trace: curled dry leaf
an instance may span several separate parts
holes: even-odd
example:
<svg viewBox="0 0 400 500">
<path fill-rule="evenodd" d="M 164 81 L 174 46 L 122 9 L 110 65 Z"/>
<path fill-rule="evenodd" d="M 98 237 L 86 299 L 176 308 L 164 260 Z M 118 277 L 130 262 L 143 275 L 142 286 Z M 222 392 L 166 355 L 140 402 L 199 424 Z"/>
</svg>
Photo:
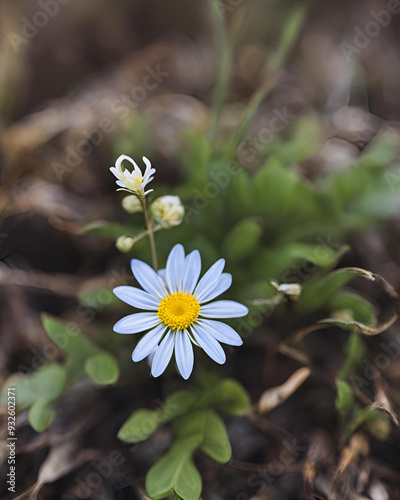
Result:
<svg viewBox="0 0 400 500">
<path fill-rule="evenodd" d="M 262 413 L 266 413 L 278 406 L 289 398 L 303 383 L 309 376 L 312 371 L 308 368 L 304 367 L 299 369 L 291 375 L 285 383 L 277 387 L 274 387 L 269 389 L 263 393 L 258 403 L 258 410 Z"/>
<path fill-rule="evenodd" d="M 376 388 L 375 400 L 372 405 L 372 407 L 383 411 L 388 414 L 392 421 L 395 425 L 399 426 L 399 421 L 391 403 L 390 399 L 388 395 L 388 388 L 380 376 L 375 382 L 375 390 Z"/>
<path fill-rule="evenodd" d="M 382 313 L 383 319 L 373 326 L 370 326 L 355 320 L 349 319 L 331 317 L 323 319 L 308 327 L 295 332 L 287 341 L 288 344 L 294 345 L 302 341 L 306 335 L 312 332 L 336 326 L 342 329 L 369 336 L 374 336 L 388 329 L 398 319 L 400 308 L 400 297 L 391 285 L 383 278 L 379 275 L 357 268 L 344 268 L 334 272 L 336 277 L 339 277 L 344 280 L 342 284 L 346 283 L 357 276 L 374 282 L 382 288 L 390 300 L 386 301 L 388 305 Z"/>
</svg>

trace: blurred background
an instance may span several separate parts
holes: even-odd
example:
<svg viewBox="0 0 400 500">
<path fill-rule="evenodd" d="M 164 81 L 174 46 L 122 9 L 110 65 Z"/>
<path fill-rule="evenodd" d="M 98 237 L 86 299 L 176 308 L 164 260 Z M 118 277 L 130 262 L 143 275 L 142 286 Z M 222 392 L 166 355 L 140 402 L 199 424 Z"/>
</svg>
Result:
<svg viewBox="0 0 400 500">
<path fill-rule="evenodd" d="M 189 213 L 188 226 L 214 195 L 205 193 L 204 184 L 196 181 L 197 161 L 208 148 L 239 164 L 251 178 L 276 154 L 302 184 L 274 206 L 246 211 L 263 229 L 263 254 L 254 260 L 263 270 L 248 271 L 255 252 L 232 257 L 222 239 L 239 218 L 225 216 L 218 229 L 212 229 L 213 214 L 188 229 L 170 230 L 165 239 L 157 235 L 162 259 L 176 240 L 204 250 L 206 264 L 222 253 L 237 267 L 238 283 L 246 283 L 246 276 L 301 282 L 309 276 L 292 270 L 305 255 L 283 258 L 280 248 L 292 241 L 322 244 L 337 253 L 346 243 L 352 247 L 340 265 L 361 267 L 378 274 L 400 290 L 400 169 L 398 165 L 400 138 L 400 3 L 395 0 L 310 1 L 268 0 L 218 0 L 211 6 L 207 1 L 78 0 L 0 0 L 0 382 L 16 372 L 28 373 L 60 355 L 51 350 L 39 316 L 42 311 L 85 326 L 90 336 L 107 345 L 115 312 L 107 313 L 111 295 L 91 297 L 90 291 L 107 290 L 129 279 L 128 259 L 115 248 L 115 236 L 122 235 L 94 221 L 129 222 L 109 168 L 120 154 L 149 157 L 156 168 L 160 194 L 180 194 Z M 330 490 L 333 475 L 344 459 L 336 445 L 340 426 L 334 407 L 335 393 L 324 375 L 296 393 L 267 423 L 233 422 L 228 426 L 234 451 L 235 464 L 217 468 L 200 458 L 205 499 L 263 499 L 328 498 L 382 500 L 400 498 L 399 435 L 395 422 L 383 439 L 371 442 L 371 462 L 365 463 L 365 454 L 356 452 L 342 489 Z M 77 479 L 87 477 L 94 459 L 100 461 L 115 447 L 129 454 L 114 435 L 133 408 L 153 405 L 178 383 L 175 378 L 165 384 L 147 378 L 146 366 L 134 372 L 125 356 L 121 386 L 101 394 L 84 385 L 66 395 L 55 424 L 42 435 L 28 429 L 25 414 L 20 417 L 19 493 L 36 483 L 39 468 L 53 448 L 64 442 L 63 435 L 76 437 L 80 458 L 41 490 L 38 498 L 144 498 L 143 483 L 144 474 L 168 443 L 166 430 L 127 459 L 100 487 L 84 489 Z M 278 353 L 283 337 L 324 317 L 314 311 L 292 316 L 291 305 L 247 341 L 242 351 L 231 356 L 226 373 L 239 379 L 255 401 L 265 389 L 284 383 L 299 361 Z M 318 368 L 335 372 L 343 361 L 344 332 L 308 346 Z M 384 374 L 398 405 L 399 356 L 392 359 Z M 300 447 L 280 472 L 267 469 L 285 448 L 282 441 Z M 379 339 L 367 338 L 367 349 L 376 355 L 381 341 L 391 343 L 398 335 L 395 325 Z M 380 292 L 359 284 L 355 286 L 385 310 L 389 300 Z M 148 260 L 148 247 L 143 243 L 132 255 Z M 318 486 L 307 491 L 304 478 L 319 476 Z M 329 253 L 325 266 L 333 268 L 340 260 Z M 374 170 L 365 174 L 356 170 L 362 161 Z M 308 191 L 322 188 L 311 203 Z M 260 478 L 260 467 L 261 463 L 270 476 Z M 214 213 L 222 213 L 229 202 L 223 202 Z M 323 462 L 323 472 L 315 469 L 315 462 Z M 288 437 L 277 424 L 294 433 Z M 252 288 L 251 299 L 260 296 Z M 138 382 L 132 389 L 132 375 Z"/>
</svg>

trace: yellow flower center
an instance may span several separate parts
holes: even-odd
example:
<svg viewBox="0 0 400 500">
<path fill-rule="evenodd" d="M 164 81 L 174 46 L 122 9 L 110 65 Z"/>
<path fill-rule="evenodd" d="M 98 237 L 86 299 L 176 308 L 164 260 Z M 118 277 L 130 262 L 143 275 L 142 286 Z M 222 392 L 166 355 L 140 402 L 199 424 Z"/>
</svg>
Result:
<svg viewBox="0 0 400 500">
<path fill-rule="evenodd" d="M 200 311 L 200 305 L 197 299 L 191 294 L 183 292 L 177 292 L 166 296 L 160 303 L 158 310 L 158 316 L 164 324 L 175 330 L 180 330 L 188 328 L 198 318 Z"/>
</svg>

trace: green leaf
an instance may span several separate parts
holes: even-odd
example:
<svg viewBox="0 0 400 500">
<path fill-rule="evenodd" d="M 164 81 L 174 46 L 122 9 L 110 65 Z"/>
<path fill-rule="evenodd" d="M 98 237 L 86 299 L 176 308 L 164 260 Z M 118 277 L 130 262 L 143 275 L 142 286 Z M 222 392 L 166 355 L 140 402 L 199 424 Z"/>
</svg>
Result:
<svg viewBox="0 0 400 500">
<path fill-rule="evenodd" d="M 328 305 L 329 309 L 338 313 L 342 311 L 347 312 L 355 320 L 363 323 L 371 327 L 375 322 L 376 311 L 373 305 L 364 297 L 354 292 L 346 291 L 340 291 L 331 299 Z"/>
<path fill-rule="evenodd" d="M 191 456 L 193 451 L 197 446 L 197 441 L 190 438 L 177 441 L 169 452 L 168 452 L 151 467 L 146 476 L 146 489 L 149 496 L 154 500 L 160 500 L 176 492 L 181 497 L 185 500 L 199 500 L 202 487 L 202 482 L 201 477 L 197 469 L 194 465 Z"/>
<path fill-rule="evenodd" d="M 396 157 L 398 148 L 397 144 L 393 141 L 389 141 L 386 139 L 382 139 L 380 138 L 372 143 L 369 147 L 367 147 L 359 159 L 358 166 L 365 169 L 369 168 L 382 167 L 388 164 L 393 161 Z"/>
<path fill-rule="evenodd" d="M 70 328 L 69 326 L 56 318 L 42 313 L 42 320 L 44 328 L 50 339 L 60 348 L 67 352 L 67 357 L 65 365 L 69 377 L 77 377 L 82 376 L 85 372 L 84 366 L 87 359 L 101 352 L 101 349 L 92 342 L 78 330 Z"/>
<path fill-rule="evenodd" d="M 200 448 L 204 452 L 216 461 L 220 463 L 226 463 L 231 459 L 232 451 L 229 439 L 224 422 L 222 420 L 214 411 L 207 411 L 205 417 L 205 427 L 204 438 Z"/>
<path fill-rule="evenodd" d="M 240 383 L 233 379 L 227 378 L 206 392 L 197 402 L 197 406 L 206 407 L 210 406 L 216 409 L 230 414 L 236 416 L 242 416 L 248 414 L 250 407 L 250 398 L 246 391 Z"/>
<path fill-rule="evenodd" d="M 11 386 L 15 388 L 17 406 L 19 411 L 32 405 L 36 402 L 45 400 L 50 402 L 55 400 L 61 396 L 65 390 L 67 378 L 65 369 L 60 364 L 49 364 L 42 367 L 33 374 L 20 376 L 15 374 L 9 378 L 4 386 L 1 397 L 2 401 L 6 401 L 6 388 Z"/>
<path fill-rule="evenodd" d="M 352 413 L 355 407 L 355 402 L 352 390 L 348 384 L 342 380 L 338 380 L 337 383 L 337 393 L 335 401 L 335 407 L 338 411 L 348 415 Z"/>
<path fill-rule="evenodd" d="M 345 355 L 345 362 L 341 370 L 339 375 L 339 379 L 342 380 L 346 378 L 350 373 L 356 373 L 362 365 L 364 359 L 366 358 L 367 352 L 363 339 L 358 334 L 353 334 L 349 336 L 349 337 L 344 349 Z"/>
<path fill-rule="evenodd" d="M 266 163 L 257 173 L 254 177 L 255 198 L 254 202 L 257 209 L 270 215 L 274 214 L 274 216 L 280 220 L 282 216 L 290 212 L 290 208 L 295 197 L 296 186 L 299 182 L 297 175 L 291 170 L 284 167 L 280 161 L 275 156 L 271 156 Z"/>
<path fill-rule="evenodd" d="M 107 385 L 114 384 L 118 380 L 119 374 L 119 367 L 117 362 L 115 358 L 111 355 L 105 352 L 100 353 L 95 355 L 88 358 L 85 363 L 84 368 L 86 373 L 97 383 L 101 385 Z"/>
<path fill-rule="evenodd" d="M 56 415 L 54 410 L 51 406 L 51 401 L 41 398 L 34 403 L 31 407 L 28 414 L 28 420 L 33 429 L 37 432 L 42 432 L 46 430 L 50 425 L 53 421 Z"/>
<path fill-rule="evenodd" d="M 149 438 L 157 429 L 160 424 L 160 421 L 156 412 L 145 409 L 139 409 L 132 413 L 120 429 L 117 435 L 118 438 L 127 443 L 136 443 L 141 442 Z"/>
<path fill-rule="evenodd" d="M 327 245 L 322 244 L 290 243 L 273 249 L 266 249 L 258 252 L 253 261 L 253 269 L 258 278 L 276 278 L 281 279 L 283 275 L 286 281 L 302 282 L 310 273 L 310 268 L 302 265 L 304 261 L 312 264 L 317 267 L 326 268 L 335 265 L 336 263 L 349 248 L 344 246 L 336 250 Z"/>
<path fill-rule="evenodd" d="M 183 414 L 189 409 L 196 399 L 196 394 L 183 390 L 174 393 L 166 399 L 165 403 L 160 409 L 153 411 L 144 409 L 136 410 L 126 421 L 118 432 L 118 438 L 129 443 L 137 443 L 145 440 L 151 436 L 157 429 L 161 425 Z"/>
<path fill-rule="evenodd" d="M 191 437 L 195 440 L 198 440 L 198 444 L 202 450 L 215 460 L 221 463 L 226 463 L 231 458 L 231 447 L 224 423 L 214 410 L 196 410 L 173 422 L 173 427 L 174 437 L 180 439 Z"/>
<path fill-rule="evenodd" d="M 278 47 L 273 56 L 272 64 L 272 68 L 275 72 L 282 67 L 288 55 L 298 36 L 304 20 L 308 5 L 304 4 L 294 7 L 287 17 L 286 21 L 281 32 L 281 38 Z"/>
<path fill-rule="evenodd" d="M 319 309 L 328 303 L 339 289 L 357 277 L 362 277 L 371 281 L 374 281 L 373 273 L 359 268 L 342 268 L 329 273 L 317 281 L 305 283 L 303 287 L 302 294 L 298 303 L 298 308 L 301 312 L 306 313 Z"/>
<path fill-rule="evenodd" d="M 253 218 L 247 218 L 236 224 L 226 237 L 222 250 L 228 261 L 234 263 L 248 257 L 257 247 L 259 243 L 262 231 L 261 225 Z"/>
</svg>

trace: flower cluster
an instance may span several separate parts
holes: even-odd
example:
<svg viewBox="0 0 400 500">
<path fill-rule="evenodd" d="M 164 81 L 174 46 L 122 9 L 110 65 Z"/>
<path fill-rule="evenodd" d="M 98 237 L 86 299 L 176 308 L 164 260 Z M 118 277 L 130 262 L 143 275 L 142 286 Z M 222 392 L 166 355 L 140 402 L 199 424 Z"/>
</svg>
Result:
<svg viewBox="0 0 400 500">
<path fill-rule="evenodd" d="M 136 242 L 144 237 L 149 236 L 154 269 L 144 262 L 133 258 L 131 264 L 132 272 L 142 289 L 129 286 L 120 286 L 114 289 L 115 295 L 128 304 L 142 311 L 124 317 L 114 325 L 114 331 L 121 334 L 147 333 L 141 338 L 132 354 L 132 359 L 135 363 L 148 357 L 153 377 L 158 377 L 165 371 L 174 353 L 178 371 L 185 380 L 190 376 L 194 365 L 194 354 L 193 345 L 201 348 L 215 361 L 221 365 L 226 359 L 225 353 L 220 343 L 236 346 L 242 345 L 242 340 L 236 331 L 218 319 L 243 317 L 248 314 L 248 308 L 239 303 L 229 300 L 212 301 L 223 293 L 232 285 L 232 275 L 223 272 L 225 261 L 220 258 L 200 279 L 201 267 L 200 253 L 196 250 L 186 255 L 183 246 L 179 244 L 174 246 L 168 257 L 165 269 L 157 271 L 157 258 L 153 233 L 161 229 L 169 229 L 182 223 L 185 211 L 180 199 L 176 196 L 161 196 L 150 205 L 152 220 L 148 217 L 146 196 L 153 190 L 145 190 L 155 171 L 148 159 L 143 157 L 146 168 L 144 174 L 130 157 L 122 155 L 116 160 L 116 166 L 110 169 L 117 178 L 117 184 L 121 189 L 133 193 L 123 199 L 123 207 L 129 214 L 143 212 L 148 230 L 134 238 L 125 235 L 118 238 L 116 247 L 123 252 L 129 252 Z M 132 172 L 122 169 L 123 160 L 127 160 L 135 167 Z"/>
</svg>

